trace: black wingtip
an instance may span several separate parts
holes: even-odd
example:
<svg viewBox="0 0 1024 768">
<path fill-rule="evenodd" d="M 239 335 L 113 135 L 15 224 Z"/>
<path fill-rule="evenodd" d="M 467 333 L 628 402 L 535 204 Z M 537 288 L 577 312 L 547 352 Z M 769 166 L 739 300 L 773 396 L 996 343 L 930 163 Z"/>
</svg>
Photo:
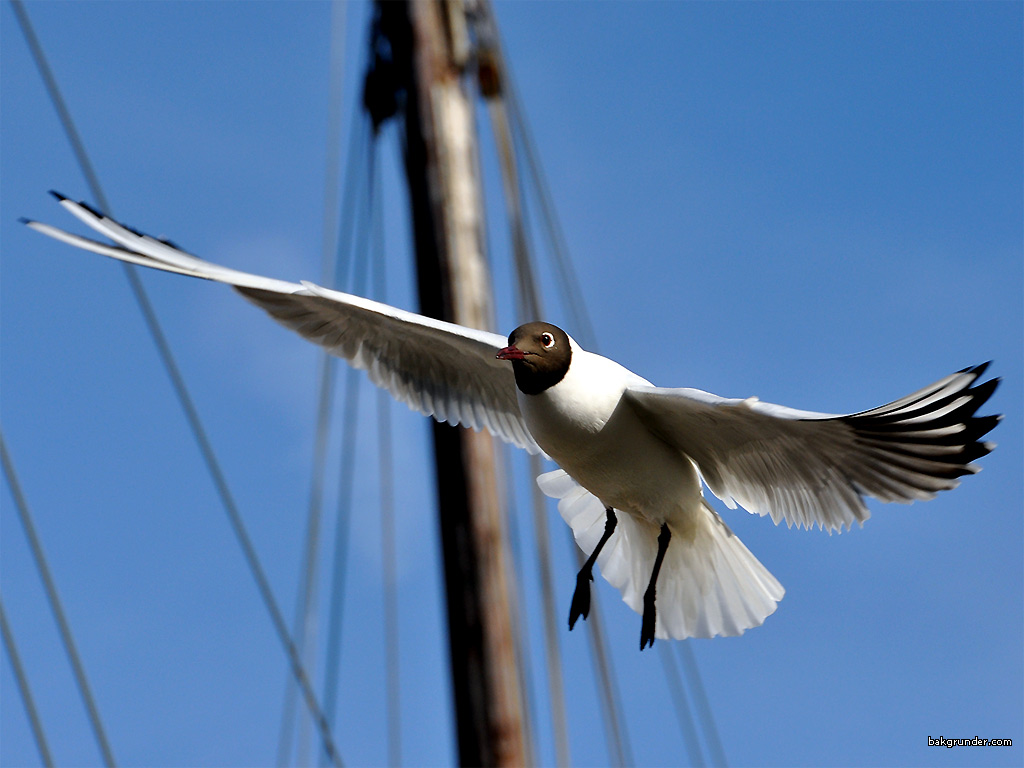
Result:
<svg viewBox="0 0 1024 768">
<path fill-rule="evenodd" d="M 97 218 L 107 218 L 105 214 L 84 201 L 78 201 L 76 204 Z M 70 198 L 55 190 L 50 189 L 48 193 L 61 202 L 70 201 Z"/>
<path fill-rule="evenodd" d="M 24 225 L 29 225 L 33 223 L 33 220 L 29 219 L 25 217 L 19 217 L 18 222 Z"/>
<path fill-rule="evenodd" d="M 980 378 L 982 376 L 992 363 L 992 361 L 990 360 L 980 364 L 969 366 L 957 372 L 962 373 L 973 374 L 976 378 Z"/>
<path fill-rule="evenodd" d="M 994 393 L 1001 382 L 1001 378 L 994 378 L 989 380 L 971 388 L 968 392 L 974 399 L 977 404 L 975 411 L 987 402 Z"/>
<path fill-rule="evenodd" d="M 87 203 L 83 201 L 79 201 L 78 205 L 84 209 L 97 218 L 101 219 L 106 218 L 106 215 L 101 211 L 95 208 Z"/>
</svg>

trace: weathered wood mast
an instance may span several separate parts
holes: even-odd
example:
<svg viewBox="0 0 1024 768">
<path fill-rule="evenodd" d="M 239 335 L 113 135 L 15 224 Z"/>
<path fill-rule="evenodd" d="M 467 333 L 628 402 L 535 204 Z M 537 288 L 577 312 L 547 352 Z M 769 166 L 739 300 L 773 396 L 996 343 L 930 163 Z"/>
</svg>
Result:
<svg viewBox="0 0 1024 768">
<path fill-rule="evenodd" d="M 475 328 L 487 328 L 493 320 L 485 243 L 474 107 L 465 78 L 472 51 L 464 3 L 447 0 L 406 0 L 402 2 L 378 2 L 378 57 L 368 79 L 367 101 L 372 114 L 382 98 L 402 116 L 405 136 L 405 159 L 415 243 L 421 313 Z M 460 761 L 463 765 L 520 766 L 529 763 L 523 735 L 523 710 L 508 590 L 506 547 L 495 473 L 494 445 L 489 435 L 438 423 L 433 424 L 440 525 L 446 582 L 450 651 Z"/>
</svg>

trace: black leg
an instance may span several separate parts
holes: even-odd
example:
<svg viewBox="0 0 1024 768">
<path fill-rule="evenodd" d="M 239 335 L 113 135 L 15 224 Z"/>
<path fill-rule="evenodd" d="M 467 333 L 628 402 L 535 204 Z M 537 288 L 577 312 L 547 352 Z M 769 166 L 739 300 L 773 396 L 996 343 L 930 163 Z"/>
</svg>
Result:
<svg viewBox="0 0 1024 768">
<path fill-rule="evenodd" d="M 640 649 L 653 645 L 655 638 L 655 630 L 656 610 L 655 606 L 656 594 L 656 581 L 670 541 L 671 534 L 667 524 L 663 523 L 658 538 L 658 549 L 649 584 L 645 592 Z"/>
<path fill-rule="evenodd" d="M 569 627 L 571 632 L 578 618 L 586 619 L 590 609 L 590 583 L 593 579 L 592 569 L 600 552 L 614 531 L 617 523 L 617 519 L 612 508 L 606 508 L 606 520 L 604 532 L 596 547 L 577 574 L 576 585 L 570 608 Z"/>
</svg>

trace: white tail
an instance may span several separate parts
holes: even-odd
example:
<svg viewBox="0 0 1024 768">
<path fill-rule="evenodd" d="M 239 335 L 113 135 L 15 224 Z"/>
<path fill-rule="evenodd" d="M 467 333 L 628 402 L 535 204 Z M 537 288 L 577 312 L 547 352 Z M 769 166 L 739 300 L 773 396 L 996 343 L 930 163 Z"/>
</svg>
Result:
<svg viewBox="0 0 1024 768">
<path fill-rule="evenodd" d="M 696 637 L 733 636 L 760 625 L 776 608 L 785 591 L 771 573 L 755 558 L 712 508 L 704 504 L 705 517 L 692 540 L 677 535 L 671 539 L 657 583 L 655 636 L 660 639 Z M 598 557 L 597 563 L 604 578 L 621 592 L 624 602 L 639 614 L 643 613 L 643 600 L 657 551 L 658 525 L 619 511 L 617 528 Z M 588 556 L 596 546 L 604 530 L 606 508 L 598 499 L 576 483 L 567 473 L 560 469 L 540 475 L 536 480 L 544 494 L 559 500 L 558 511 L 572 529 L 578 545 Z"/>
</svg>

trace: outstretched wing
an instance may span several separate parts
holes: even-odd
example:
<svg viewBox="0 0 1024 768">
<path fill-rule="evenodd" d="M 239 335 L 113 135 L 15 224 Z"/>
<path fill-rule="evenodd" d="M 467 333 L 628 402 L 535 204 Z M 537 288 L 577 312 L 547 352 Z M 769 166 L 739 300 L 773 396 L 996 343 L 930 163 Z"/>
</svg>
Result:
<svg viewBox="0 0 1024 768">
<path fill-rule="evenodd" d="M 1002 417 L 974 415 L 996 389 L 998 378 L 975 385 L 987 367 L 987 363 L 952 374 L 919 391 L 884 406 L 847 416 L 806 412 L 757 401 L 722 398 L 699 390 L 632 386 L 624 395 L 649 429 L 693 459 L 710 490 L 732 508 L 739 504 L 748 510 L 793 525 L 838 530 L 869 518 L 863 497 L 902 502 L 932 498 L 936 492 L 956 487 L 959 477 L 979 470 L 971 462 L 993 450 L 994 444 L 980 440 Z"/>
<path fill-rule="evenodd" d="M 526 428 L 519 410 L 512 367 L 495 358 L 498 351 L 506 345 L 505 337 L 417 315 L 371 300 L 323 288 L 307 282 L 293 283 L 254 275 L 209 263 L 182 251 L 167 241 L 156 239 L 125 226 L 86 205 L 53 193 L 63 207 L 97 232 L 109 238 L 114 244 L 103 244 L 35 221 L 24 221 L 30 227 L 63 242 L 130 263 L 229 284 L 279 322 L 358 368 L 367 370 L 372 381 L 415 410 L 445 422 L 486 430 L 506 441 L 537 454 L 540 450 Z"/>
</svg>

